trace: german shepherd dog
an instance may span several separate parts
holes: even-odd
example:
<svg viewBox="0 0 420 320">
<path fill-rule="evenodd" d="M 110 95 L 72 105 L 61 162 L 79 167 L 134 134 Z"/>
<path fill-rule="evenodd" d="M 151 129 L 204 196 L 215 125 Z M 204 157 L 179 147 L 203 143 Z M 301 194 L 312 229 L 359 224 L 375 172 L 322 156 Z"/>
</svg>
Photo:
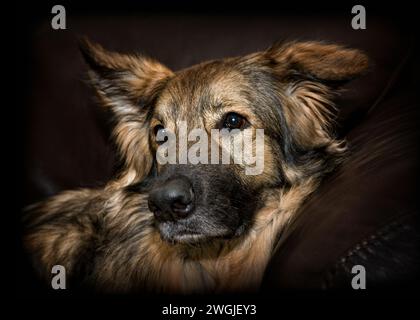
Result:
<svg viewBox="0 0 420 320">
<path fill-rule="evenodd" d="M 319 42 L 285 42 L 277 44 L 264 51 L 243 56 L 205 62 L 174 73 L 160 63 L 144 56 L 110 52 L 86 40 L 81 40 L 81 51 L 89 67 L 89 78 L 101 103 L 113 116 L 113 138 L 123 165 L 117 176 L 102 188 L 63 192 L 29 208 L 25 220 L 24 244 L 41 276 L 50 282 L 52 266 L 59 265 L 65 266 L 68 286 L 75 288 L 87 288 L 102 292 L 157 292 L 174 293 L 251 291 L 257 290 L 277 239 L 304 201 L 319 185 L 323 177 L 336 168 L 343 158 L 346 148 L 344 141 L 336 139 L 332 127 L 336 113 L 332 99 L 344 83 L 364 73 L 368 65 L 368 58 L 363 52 L 338 45 Z M 161 164 L 156 161 L 156 153 L 160 143 L 155 136 L 166 129 L 176 132 L 182 120 L 192 128 L 200 128 L 208 132 L 212 129 L 264 129 L 264 169 L 260 175 L 246 175 L 241 164 Z"/>
</svg>

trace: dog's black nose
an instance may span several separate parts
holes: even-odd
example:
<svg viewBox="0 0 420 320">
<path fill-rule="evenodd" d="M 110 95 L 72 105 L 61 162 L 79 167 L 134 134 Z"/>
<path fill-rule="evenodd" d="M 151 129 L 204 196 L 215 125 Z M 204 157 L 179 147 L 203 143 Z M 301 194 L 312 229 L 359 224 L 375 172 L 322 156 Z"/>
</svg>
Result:
<svg viewBox="0 0 420 320">
<path fill-rule="evenodd" d="M 165 184 L 155 189 L 150 193 L 148 202 L 149 208 L 154 214 L 157 219 L 161 221 L 174 220 L 184 218 L 192 212 L 194 207 L 194 193 L 191 185 L 187 178 L 181 177 L 174 179 L 168 180 Z"/>
</svg>

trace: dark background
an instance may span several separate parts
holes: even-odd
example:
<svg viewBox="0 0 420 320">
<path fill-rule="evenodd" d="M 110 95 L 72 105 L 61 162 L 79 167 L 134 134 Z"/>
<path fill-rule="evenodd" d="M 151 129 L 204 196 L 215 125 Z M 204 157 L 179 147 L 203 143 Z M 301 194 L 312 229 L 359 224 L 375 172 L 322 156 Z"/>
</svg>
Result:
<svg viewBox="0 0 420 320">
<path fill-rule="evenodd" d="M 341 136 L 355 135 L 356 145 L 361 136 L 354 132 L 389 94 L 417 83 L 419 63 L 412 63 L 401 72 L 405 63 L 418 53 L 416 20 L 417 12 L 411 5 L 400 2 L 392 5 L 361 2 L 292 3 L 283 1 L 275 4 L 263 1 L 255 3 L 216 1 L 187 2 L 159 1 L 118 1 L 106 3 L 72 1 L 67 4 L 63 2 L 37 3 L 21 2 L 16 6 L 15 50 L 16 144 L 16 179 L 15 184 L 17 265 L 16 270 L 16 291 L 20 297 L 75 297 L 70 292 L 52 292 L 41 285 L 33 274 L 20 245 L 21 230 L 20 213 L 22 207 L 65 189 L 100 186 L 110 178 L 115 170 L 115 162 L 112 145 L 109 140 L 109 128 L 107 118 L 95 103 L 91 89 L 84 82 L 87 70 L 77 49 L 77 37 L 85 35 L 109 49 L 124 52 L 141 52 L 157 59 L 175 71 L 202 61 L 244 54 L 264 49 L 277 40 L 321 40 L 340 43 L 363 50 L 373 59 L 373 72 L 347 86 L 341 98 L 337 100 L 340 112 L 337 130 Z M 54 30 L 50 27 L 51 9 L 54 4 L 65 5 L 67 17 L 67 30 Z M 367 12 L 367 30 L 352 30 L 351 25 L 351 7 L 357 4 L 364 4 Z M 410 171 L 411 177 L 400 177 L 401 183 L 411 184 L 407 198 L 400 201 L 412 201 L 417 195 L 418 185 L 413 178 L 418 176 L 418 165 L 412 165 Z M 293 291 L 286 288 L 275 293 L 283 297 L 332 297 L 335 295 L 303 290 Z M 308 277 L 310 290 L 317 285 L 317 278 Z M 283 263 L 278 270 L 290 268 L 290 264 Z M 351 184 L 345 184 L 340 191 L 345 193 Z M 376 194 L 379 198 L 369 200 L 377 204 L 382 190 Z M 372 128 L 361 135 L 368 139 Z M 370 225 L 359 233 L 368 233 Z M 338 255 L 347 244 L 332 255 Z M 254 296 L 243 298 L 253 302 Z M 401 194 L 406 195 L 406 189 L 401 189 Z M 405 84 L 398 82 L 402 76 Z M 380 185 L 389 181 L 378 181 Z M 412 116 L 417 118 L 418 111 Z M 417 152 L 414 161 L 418 161 Z"/>
</svg>

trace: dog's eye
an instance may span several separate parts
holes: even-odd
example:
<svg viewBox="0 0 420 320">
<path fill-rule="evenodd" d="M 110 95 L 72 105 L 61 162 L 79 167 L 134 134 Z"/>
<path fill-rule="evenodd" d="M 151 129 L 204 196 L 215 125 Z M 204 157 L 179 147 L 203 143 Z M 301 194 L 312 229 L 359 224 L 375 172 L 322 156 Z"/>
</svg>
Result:
<svg viewBox="0 0 420 320">
<path fill-rule="evenodd" d="M 241 129 L 245 126 L 246 122 L 245 118 L 240 115 L 232 112 L 227 114 L 223 123 L 223 128 L 232 129 Z"/>
<path fill-rule="evenodd" d="M 156 138 L 156 142 L 159 144 L 164 142 L 167 141 L 168 138 L 166 134 L 166 129 L 161 125 L 156 125 L 153 129 L 154 134 Z M 159 140 L 158 138 L 158 134 L 161 138 Z M 162 138 L 163 136 L 163 140 Z"/>
</svg>

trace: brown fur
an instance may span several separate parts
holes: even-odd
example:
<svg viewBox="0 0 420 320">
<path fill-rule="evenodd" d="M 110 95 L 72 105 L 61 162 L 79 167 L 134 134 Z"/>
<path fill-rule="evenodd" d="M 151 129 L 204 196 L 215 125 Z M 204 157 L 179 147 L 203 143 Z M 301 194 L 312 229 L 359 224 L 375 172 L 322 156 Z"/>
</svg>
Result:
<svg viewBox="0 0 420 320">
<path fill-rule="evenodd" d="M 305 200 L 316 188 L 325 174 L 335 168 L 345 148 L 332 134 L 331 126 L 335 112 L 331 99 L 333 91 L 326 82 L 349 79 L 361 73 L 367 66 L 367 58 L 359 51 L 315 42 L 301 43 L 293 42 L 274 47 L 264 52 L 237 58 L 226 59 L 221 62 L 209 62 L 175 73 L 153 60 L 138 56 L 130 56 L 107 52 L 99 46 L 86 43 L 83 51 L 91 68 L 90 76 L 104 105 L 112 110 L 116 119 L 113 135 L 124 165 L 122 172 L 102 189 L 88 189 L 64 192 L 44 202 L 30 208 L 26 223 L 28 231 L 24 240 L 38 270 L 46 279 L 50 278 L 51 267 L 56 264 L 65 265 L 68 275 L 82 277 L 81 283 L 105 292 L 129 292 L 146 290 L 179 293 L 257 290 L 279 233 L 284 228 Z M 230 239 L 218 239 L 202 244 L 188 244 L 170 243 L 162 239 L 155 227 L 153 215 L 147 208 L 147 194 L 126 191 L 128 187 L 145 179 L 152 169 L 155 145 L 151 143 L 150 128 L 163 121 L 175 131 L 179 120 L 187 120 L 197 127 L 214 128 L 221 113 L 234 112 L 245 114 L 254 128 L 263 127 L 273 119 L 268 109 L 262 112 L 267 114 L 265 121 L 255 115 L 249 106 L 249 100 L 242 92 L 256 90 L 244 77 L 254 68 L 273 73 L 278 80 L 275 85 L 293 141 L 303 150 L 325 150 L 308 160 L 286 161 L 285 153 L 277 153 L 274 140 L 266 141 L 264 174 L 255 177 L 239 176 L 244 185 L 261 186 L 261 205 L 253 215 L 252 222 L 246 232 Z M 224 108 L 205 109 L 205 116 L 194 120 L 191 116 L 190 105 L 199 106 L 209 87 L 216 95 L 210 103 L 223 101 Z M 277 186 L 273 185 L 280 170 L 284 176 L 284 184 Z M 153 113 L 145 113 L 139 106 L 154 105 Z M 239 168 L 232 166 L 231 170 L 240 176 Z M 193 82 L 195 90 L 186 92 Z"/>
<path fill-rule="evenodd" d="M 33 210 L 42 214 L 42 218 L 32 225 L 33 231 L 25 239 L 29 251 L 36 255 L 42 267 L 42 274 L 48 279 L 53 265 L 60 264 L 65 266 L 69 275 L 77 268 L 74 264 L 80 256 L 84 243 L 94 241 L 98 244 L 95 266 L 89 281 L 94 282 L 99 289 L 108 292 L 130 292 L 140 289 L 176 293 L 241 291 L 257 289 L 268 261 L 279 229 L 285 225 L 300 206 L 302 201 L 314 190 L 316 184 L 310 180 L 283 193 L 273 192 L 267 195 L 266 206 L 258 212 L 252 229 L 245 235 L 230 241 L 218 240 L 204 247 L 199 247 L 171 244 L 162 240 L 154 228 L 152 214 L 146 210 L 146 197 L 128 197 L 123 193 L 110 187 L 100 190 L 85 190 L 64 192 Z M 141 226 L 137 235 L 127 239 L 125 234 L 132 234 L 132 226 Z M 59 213 L 53 224 L 43 223 L 51 216 Z M 69 212 L 62 212 L 65 207 Z M 140 215 L 139 208 L 144 210 Z M 96 206 L 95 212 L 91 206 Z"/>
</svg>

